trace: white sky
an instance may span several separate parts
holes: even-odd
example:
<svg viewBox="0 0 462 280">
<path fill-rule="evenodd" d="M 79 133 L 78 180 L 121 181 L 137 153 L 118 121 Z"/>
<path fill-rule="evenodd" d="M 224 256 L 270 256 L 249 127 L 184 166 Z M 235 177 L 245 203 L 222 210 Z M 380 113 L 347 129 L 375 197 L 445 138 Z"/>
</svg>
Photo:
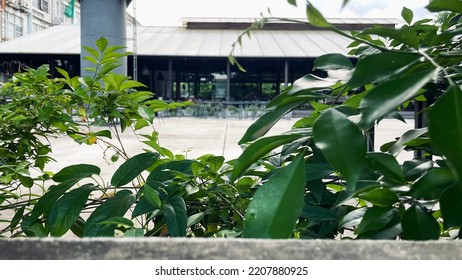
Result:
<svg viewBox="0 0 462 280">
<path fill-rule="evenodd" d="M 163 0 L 135 0 L 137 9 L 137 20 L 144 25 L 161 26 L 181 25 L 180 17 L 242 17 L 259 18 L 261 13 L 268 15 L 267 9 L 270 8 L 272 15 L 282 17 L 305 18 L 305 0 L 297 0 L 298 7 L 287 4 L 287 0 Z M 404 6 L 413 10 L 416 18 L 428 17 L 428 13 L 424 8 L 429 1 L 427 0 L 350 0 L 350 2 L 342 11 L 341 7 L 343 0 L 311 0 L 312 4 L 320 10 L 325 16 L 330 18 L 341 17 L 392 18 L 401 19 L 401 11 Z M 128 9 L 128 13 L 133 13 L 132 3 Z"/>
</svg>

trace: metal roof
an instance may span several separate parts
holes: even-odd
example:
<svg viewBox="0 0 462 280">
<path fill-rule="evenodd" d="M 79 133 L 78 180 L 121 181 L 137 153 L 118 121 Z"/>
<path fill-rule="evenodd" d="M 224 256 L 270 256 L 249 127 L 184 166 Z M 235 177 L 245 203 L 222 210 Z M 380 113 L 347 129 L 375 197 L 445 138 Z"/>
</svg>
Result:
<svg viewBox="0 0 462 280">
<path fill-rule="evenodd" d="M 138 26 L 137 52 L 138 56 L 159 56 L 174 57 L 179 56 L 196 57 L 227 57 L 231 51 L 231 47 L 243 30 L 225 29 L 189 29 L 182 27 L 158 27 Z M 251 38 L 245 36 L 242 41 L 242 47 L 237 46 L 235 53 L 236 57 L 252 57 L 256 58 L 273 57 L 283 58 L 316 57 L 328 53 L 337 53 L 346 54 L 350 40 L 332 32 L 324 30 L 262 30 L 251 34 Z M 0 54 L 80 54 L 80 27 L 71 25 L 60 25 L 0 43 Z M 132 41 L 133 27 L 127 27 L 128 41 L 128 51 L 132 51 Z M 375 23 L 371 21 L 367 23 Z"/>
</svg>

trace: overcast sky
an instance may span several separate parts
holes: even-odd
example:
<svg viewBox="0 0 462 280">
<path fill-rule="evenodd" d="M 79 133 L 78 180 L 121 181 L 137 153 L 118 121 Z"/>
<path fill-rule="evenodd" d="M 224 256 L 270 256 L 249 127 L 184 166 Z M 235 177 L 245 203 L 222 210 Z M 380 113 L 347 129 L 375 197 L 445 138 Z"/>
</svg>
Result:
<svg viewBox="0 0 462 280">
<path fill-rule="evenodd" d="M 137 6 L 137 17 L 138 21 L 145 25 L 155 25 L 162 26 L 181 25 L 180 17 L 245 17 L 258 18 L 261 12 L 268 16 L 267 10 L 270 9 L 273 16 L 286 17 L 292 17 L 305 18 L 305 0 L 297 0 L 299 7 L 294 7 L 288 4 L 286 0 L 167 0 L 163 1 L 159 0 L 136 0 Z M 350 3 L 342 10 L 341 8 L 342 0 L 313 0 L 311 1 L 327 18 L 344 17 L 401 18 L 400 14 L 403 6 L 413 10 L 417 18 L 427 17 L 428 14 L 424 7 L 430 1 L 426 0 L 350 0 Z M 131 14 L 134 11 L 131 4 L 128 10 Z"/>
</svg>

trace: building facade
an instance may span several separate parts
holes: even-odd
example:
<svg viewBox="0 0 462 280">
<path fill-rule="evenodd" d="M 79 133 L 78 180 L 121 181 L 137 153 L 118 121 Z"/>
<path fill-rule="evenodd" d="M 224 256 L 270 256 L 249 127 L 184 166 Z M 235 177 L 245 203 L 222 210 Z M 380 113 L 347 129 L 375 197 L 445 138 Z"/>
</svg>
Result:
<svg viewBox="0 0 462 280">
<path fill-rule="evenodd" d="M 1 0 L 0 29 L 0 42 L 6 41 L 54 26 L 62 24 L 80 24 L 80 5 L 79 1 L 71 0 Z"/>
</svg>

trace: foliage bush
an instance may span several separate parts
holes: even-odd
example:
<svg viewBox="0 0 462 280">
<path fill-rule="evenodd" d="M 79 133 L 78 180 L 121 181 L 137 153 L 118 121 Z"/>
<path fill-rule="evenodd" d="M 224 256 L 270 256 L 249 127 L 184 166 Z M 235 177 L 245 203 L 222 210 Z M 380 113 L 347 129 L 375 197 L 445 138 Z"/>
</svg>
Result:
<svg viewBox="0 0 462 280">
<path fill-rule="evenodd" d="M 227 162 L 220 156 L 206 155 L 194 160 L 175 155 L 158 144 L 156 132 L 143 136 L 146 152 L 130 157 L 125 153 L 121 142 L 116 146 L 106 141 L 109 149 L 126 160 L 113 175 L 109 185 L 99 183 L 100 167 L 82 164 L 66 167 L 57 173 L 32 178 L 27 171 L 34 166 L 42 170 L 52 149 L 43 139 L 63 132 L 81 143 L 91 144 L 109 137 L 120 139 L 119 132 L 131 127 L 137 129 L 152 123 L 155 111 L 181 105 L 152 100 L 150 93 L 136 90 L 143 85 L 112 72 L 120 55 L 118 47 L 108 47 L 104 38 L 97 42 L 97 49 L 86 48 L 92 56 L 86 58 L 95 64 L 93 77 L 69 77 L 65 71 L 59 70 L 64 78 L 49 80 L 46 66 L 17 74 L 0 93 L 13 101 L 0 107 L 1 133 L 0 210 L 12 209 L 15 214 L 1 234 L 36 236 L 61 236 L 70 230 L 77 236 L 171 236 L 273 238 L 338 238 L 422 240 L 459 237 L 462 218 L 462 138 L 460 44 L 462 6 L 459 0 L 432 0 L 426 9 L 433 12 L 447 12 L 437 25 L 430 19 L 413 22 L 413 13 L 404 7 L 402 14 L 406 24 L 397 29 L 374 27 L 350 34 L 335 28 L 307 1 L 308 24 L 338 33 L 352 40 L 350 55 L 358 59 L 354 65 L 345 55 L 331 54 L 318 57 L 313 68 L 324 72 L 325 76 L 306 75 L 267 104 L 268 111 L 250 127 L 240 141 L 245 149 L 239 158 Z M 412 103 L 425 101 L 430 105 L 419 113 L 427 116 L 429 126 L 411 130 L 382 146 L 380 151 L 368 151 L 366 141 L 367 132 L 385 117 L 399 117 L 398 110 Z M 295 123 L 292 130 L 281 135 L 265 136 L 272 126 L 286 114 L 307 103 L 316 110 Z M 404 150 L 419 151 L 423 156 L 400 163 L 395 157 Z M 237 43 L 273 19 L 264 17 L 239 37 Z M 35 184 L 42 186 L 44 193 L 35 197 L 31 191 L 22 193 Z M 346 100 L 340 104 L 319 104 L 318 99 Z M 107 126 L 109 130 L 93 131 L 94 124 Z M 50 176 L 53 186 L 45 188 L 44 182 Z M 230 61 L 238 63 L 231 54 Z"/>
</svg>

